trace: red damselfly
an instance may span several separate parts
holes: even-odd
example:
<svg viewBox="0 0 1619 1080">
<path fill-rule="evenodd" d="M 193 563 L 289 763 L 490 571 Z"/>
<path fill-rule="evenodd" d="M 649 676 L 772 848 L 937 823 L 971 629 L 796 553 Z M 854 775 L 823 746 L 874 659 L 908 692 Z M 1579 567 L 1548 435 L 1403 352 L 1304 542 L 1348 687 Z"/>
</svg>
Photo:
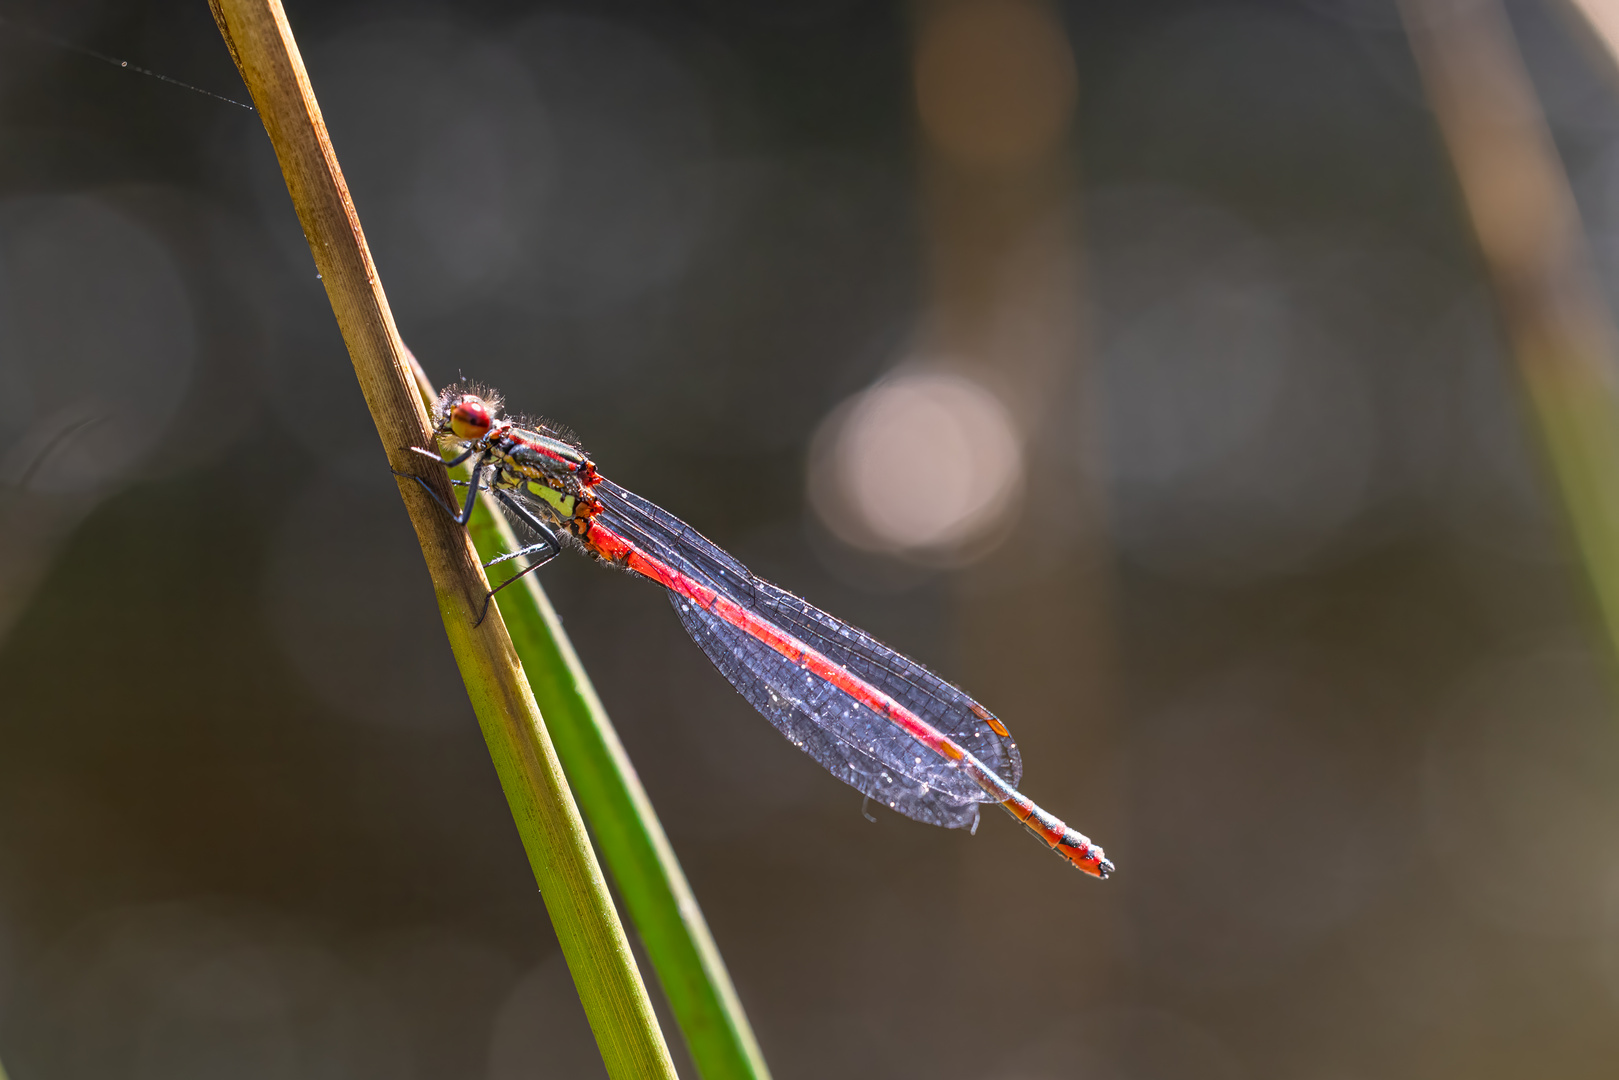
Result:
<svg viewBox="0 0 1619 1080">
<path fill-rule="evenodd" d="M 755 575 L 683 521 L 601 476 L 575 440 L 553 427 L 501 418 L 499 397 L 473 385 L 445 389 L 434 410 L 435 432 L 456 454 L 446 465 L 471 462 L 472 475 L 463 507 L 447 506 L 422 478 L 414 477 L 462 526 L 468 522 L 479 491 L 488 491 L 539 540 L 488 565 L 528 555 L 534 561 L 493 592 L 571 548 L 665 586 L 682 625 L 734 688 L 791 741 L 847 784 L 909 818 L 949 828 L 976 828 L 981 803 L 997 803 L 1070 864 L 1103 879 L 1114 870 L 1101 848 L 1015 790 L 1023 764 L 1006 726 L 966 693 L 864 633 Z"/>
</svg>

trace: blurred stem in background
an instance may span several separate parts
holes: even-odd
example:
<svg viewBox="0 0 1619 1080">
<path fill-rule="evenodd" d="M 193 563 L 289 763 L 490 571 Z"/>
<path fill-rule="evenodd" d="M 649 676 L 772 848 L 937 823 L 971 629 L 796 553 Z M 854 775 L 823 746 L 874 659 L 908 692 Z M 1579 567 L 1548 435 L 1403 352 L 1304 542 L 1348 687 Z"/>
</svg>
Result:
<svg viewBox="0 0 1619 1080">
<path fill-rule="evenodd" d="M 1468 213 L 1495 288 L 1499 309 L 1580 557 L 1594 592 L 1613 659 L 1619 659 L 1619 366 L 1619 336 L 1600 290 L 1569 183 L 1499 0 L 1402 0 L 1401 11 L 1428 95 L 1457 174 Z"/>
<path fill-rule="evenodd" d="M 499 605 L 572 788 L 660 982 L 698 1072 L 706 1080 L 768 1080 L 770 1073 L 704 916 L 625 749 L 535 573 L 500 594 Z M 481 558 L 490 559 L 522 546 L 492 498 L 485 494 L 468 527 Z M 437 391 L 413 356 L 410 360 L 425 402 L 434 402 Z M 464 466 L 457 471 L 463 480 L 470 474 Z"/>
</svg>

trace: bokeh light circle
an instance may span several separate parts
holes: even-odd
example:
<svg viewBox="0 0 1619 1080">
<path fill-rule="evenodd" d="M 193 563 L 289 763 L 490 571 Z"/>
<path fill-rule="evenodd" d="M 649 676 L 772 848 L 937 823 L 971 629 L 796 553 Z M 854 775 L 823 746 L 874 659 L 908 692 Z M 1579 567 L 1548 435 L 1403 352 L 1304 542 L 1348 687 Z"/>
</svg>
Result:
<svg viewBox="0 0 1619 1080">
<path fill-rule="evenodd" d="M 839 407 L 823 425 L 811 466 L 811 498 L 827 527 L 843 541 L 860 548 L 908 554 L 942 556 L 971 549 L 1009 520 L 1024 487 L 1024 460 L 1019 433 L 1005 406 L 983 386 L 960 375 L 918 372 L 888 379 Z"/>
</svg>

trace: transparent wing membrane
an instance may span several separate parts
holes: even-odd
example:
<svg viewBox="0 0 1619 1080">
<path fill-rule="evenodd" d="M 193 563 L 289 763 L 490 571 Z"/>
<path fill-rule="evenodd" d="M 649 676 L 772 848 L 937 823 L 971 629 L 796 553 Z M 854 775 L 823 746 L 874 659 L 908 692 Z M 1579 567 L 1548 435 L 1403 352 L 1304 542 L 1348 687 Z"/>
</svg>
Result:
<svg viewBox="0 0 1619 1080">
<path fill-rule="evenodd" d="M 976 827 L 979 801 L 985 798 L 980 788 L 928 749 L 905 736 L 906 747 L 880 733 L 894 726 L 832 685 L 808 675 L 737 627 L 673 593 L 670 599 L 687 631 L 737 691 L 792 742 L 840 780 L 907 817 L 948 828 Z M 910 772 L 902 772 L 882 760 L 908 753 L 914 763 Z"/>
<path fill-rule="evenodd" d="M 670 597 L 686 630 L 731 684 L 790 740 L 845 782 L 913 819 L 953 828 L 976 824 L 978 803 L 992 800 L 972 778 L 875 709 L 725 619 L 674 593 Z M 760 578 L 676 517 L 605 479 L 595 489 L 603 508 L 595 520 L 649 555 L 755 613 L 907 709 L 968 751 L 1013 786 L 1022 777 L 1019 751 L 995 718 L 959 689 L 853 627 Z"/>
</svg>

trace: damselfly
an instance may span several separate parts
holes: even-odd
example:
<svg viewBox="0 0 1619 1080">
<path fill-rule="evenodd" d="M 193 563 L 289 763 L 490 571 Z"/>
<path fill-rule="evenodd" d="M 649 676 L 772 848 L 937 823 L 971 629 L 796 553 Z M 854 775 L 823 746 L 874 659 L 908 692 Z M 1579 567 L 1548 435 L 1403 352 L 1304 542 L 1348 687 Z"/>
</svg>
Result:
<svg viewBox="0 0 1619 1080">
<path fill-rule="evenodd" d="M 998 803 L 1061 857 L 1085 872 L 1105 879 L 1114 869 L 1101 848 L 1015 790 L 1023 769 L 1017 746 L 1001 721 L 964 692 L 866 634 L 762 579 L 675 516 L 604 478 L 575 440 L 555 428 L 501 418 L 499 397 L 476 386 L 460 385 L 445 389 L 434 410 L 435 432 L 455 455 L 446 465 L 471 462 L 472 477 L 460 511 L 443 503 L 421 477 L 414 478 L 463 526 L 470 518 L 477 494 L 485 490 L 540 539 L 488 565 L 528 555 L 532 563 L 493 592 L 571 548 L 665 586 L 683 627 L 737 691 L 792 742 L 844 782 L 905 816 L 946 828 L 977 828 L 980 803 Z"/>
</svg>

